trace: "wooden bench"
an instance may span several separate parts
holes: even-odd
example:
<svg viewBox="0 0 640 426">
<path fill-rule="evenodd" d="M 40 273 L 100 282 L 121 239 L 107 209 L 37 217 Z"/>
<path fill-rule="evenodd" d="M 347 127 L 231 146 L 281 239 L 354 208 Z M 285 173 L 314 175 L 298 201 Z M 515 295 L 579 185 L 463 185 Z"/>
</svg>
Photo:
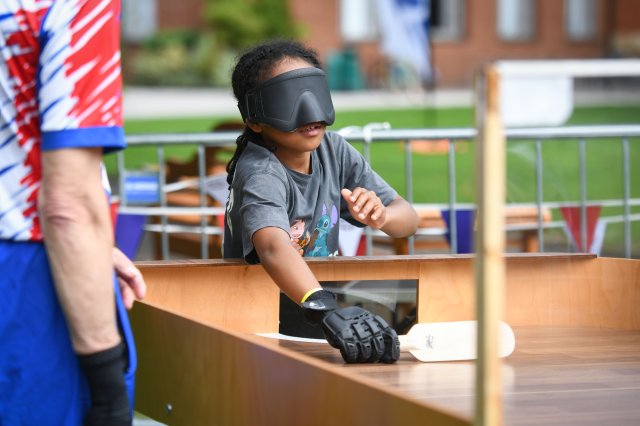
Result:
<svg viewBox="0 0 640 426">
<path fill-rule="evenodd" d="M 201 235 L 197 233 L 188 233 L 171 233 L 168 237 L 170 251 L 191 258 L 201 258 Z M 166 161 L 166 180 L 167 184 L 189 179 L 197 179 L 197 156 L 187 162 L 171 160 Z M 201 207 L 200 193 L 198 188 L 187 188 L 165 194 L 167 207 Z M 205 152 L 206 175 L 209 176 L 225 172 L 226 163 L 219 158 L 221 154 L 228 152 L 228 148 L 212 147 L 206 147 Z M 192 226 L 202 226 L 201 215 L 195 214 L 191 215 L 168 215 L 169 224 Z M 207 239 L 209 258 L 221 258 L 221 235 L 208 235 Z M 162 259 L 161 236 L 158 232 L 155 236 L 155 255 L 157 259 Z M 207 226 L 221 226 L 222 222 L 219 217 L 208 215 L 203 223 Z M 204 207 L 225 207 L 205 193 Z"/>
<path fill-rule="evenodd" d="M 539 251 L 539 246 L 537 234 L 538 218 L 538 208 L 534 206 L 507 206 L 505 208 L 505 225 L 518 225 L 519 231 L 510 232 L 507 241 L 508 246 L 523 252 L 533 253 Z M 414 241 L 414 249 L 419 250 L 449 250 L 449 245 L 445 237 L 447 226 L 441 214 L 441 210 L 433 207 L 418 207 L 416 209 L 420 219 L 418 229 Z M 409 254 L 409 245 L 408 238 L 394 239 L 384 236 L 376 235 L 373 240 L 377 244 L 393 246 L 395 254 L 402 255 Z M 551 222 L 552 216 L 549 208 L 542 208 L 542 223 Z"/>
<path fill-rule="evenodd" d="M 508 233 L 507 246 L 517 251 L 535 254 L 539 249 L 539 245 L 537 232 L 538 210 L 536 206 L 505 206 L 505 224 L 510 225 L 518 225 L 525 228 Z M 414 240 L 414 247 L 416 251 L 432 251 L 449 252 L 449 245 L 445 237 L 447 226 L 441 215 L 440 210 L 436 208 L 416 207 L 420 219 L 419 228 Z M 188 257 L 197 258 L 201 257 L 201 235 L 196 233 L 170 234 L 169 239 L 170 250 Z M 197 189 L 187 189 L 167 194 L 167 205 L 175 207 L 200 207 L 200 195 Z M 385 235 L 376 234 L 373 239 L 374 244 L 382 246 L 392 246 L 395 254 L 400 255 L 409 254 L 409 245 L 408 238 L 393 239 Z M 197 227 L 201 225 L 201 215 L 173 215 L 168 217 L 170 223 Z M 210 258 L 221 258 L 221 235 L 209 235 L 208 240 L 208 250 Z M 205 219 L 208 226 L 223 226 L 222 216 L 215 217 L 210 216 Z M 542 214 L 542 223 L 549 223 L 552 218 L 549 208 L 544 208 Z M 207 195 L 206 207 L 223 206 Z M 161 259 L 160 244 L 160 235 L 156 239 L 156 258 Z"/>
<path fill-rule="evenodd" d="M 170 252 L 175 253 L 191 258 L 201 258 L 201 244 L 202 236 L 198 233 L 186 233 L 169 233 L 168 240 Z M 198 158 L 195 154 L 191 159 L 184 161 L 172 159 L 166 161 L 165 180 L 168 184 L 188 179 L 198 179 Z M 205 161 L 205 176 L 210 176 L 226 172 L 226 166 L 228 159 L 235 152 L 235 147 L 205 147 L 204 153 Z M 186 188 L 166 194 L 167 207 L 201 207 L 200 194 L 198 188 Z M 199 226 L 203 225 L 200 215 L 168 215 L 169 224 L 192 226 Z M 222 258 L 221 252 L 222 234 L 217 235 L 208 235 L 207 242 L 209 257 L 214 258 Z M 242 122 L 231 121 L 220 123 L 213 128 L 214 132 L 242 130 L 244 126 Z M 207 226 L 223 226 L 222 217 L 208 215 L 203 223 Z M 155 234 L 155 259 L 162 259 L 161 234 Z M 205 207 L 224 207 L 223 205 L 206 194 Z"/>
<path fill-rule="evenodd" d="M 190 258 L 202 258 L 201 247 L 202 235 L 198 232 L 186 232 L 182 233 L 172 233 L 168 234 L 168 241 L 170 252 Z M 166 197 L 168 207 L 200 207 L 200 195 L 197 189 L 185 189 L 172 193 L 168 193 Z M 182 225 L 192 227 L 198 227 L 202 226 L 201 215 L 195 214 L 182 214 L 178 215 L 167 215 L 168 225 Z M 210 235 L 206 236 L 209 258 L 221 258 L 222 234 L 222 230 L 220 234 Z M 223 217 L 219 216 L 205 215 L 204 225 L 222 227 L 223 223 Z M 156 233 L 154 238 L 155 258 L 162 259 L 162 254 L 161 233 Z M 205 207 L 225 207 L 205 194 L 206 199 Z"/>
</svg>

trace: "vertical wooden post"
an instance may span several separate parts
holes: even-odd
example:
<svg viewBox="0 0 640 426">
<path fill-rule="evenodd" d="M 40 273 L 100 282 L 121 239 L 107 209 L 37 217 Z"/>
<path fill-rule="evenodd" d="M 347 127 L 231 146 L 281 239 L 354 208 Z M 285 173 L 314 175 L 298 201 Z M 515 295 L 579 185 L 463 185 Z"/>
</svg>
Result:
<svg viewBox="0 0 640 426">
<path fill-rule="evenodd" d="M 502 426 L 502 391 L 501 362 L 497 355 L 499 344 L 498 321 L 503 317 L 504 307 L 504 285 L 505 277 L 504 254 L 505 243 L 504 226 L 505 170 L 505 142 L 500 115 L 499 100 L 499 72 L 491 64 L 478 73 L 476 80 L 476 181 L 477 218 L 476 259 L 475 269 L 476 279 L 476 314 L 478 322 L 477 343 L 475 424 L 481 426 Z"/>
</svg>

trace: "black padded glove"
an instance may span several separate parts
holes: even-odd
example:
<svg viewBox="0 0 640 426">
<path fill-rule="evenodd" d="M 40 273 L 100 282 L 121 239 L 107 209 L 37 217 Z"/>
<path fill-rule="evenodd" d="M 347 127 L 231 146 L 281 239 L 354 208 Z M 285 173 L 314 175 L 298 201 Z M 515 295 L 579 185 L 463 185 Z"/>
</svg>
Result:
<svg viewBox="0 0 640 426">
<path fill-rule="evenodd" d="M 307 319 L 313 324 L 320 324 L 329 344 L 335 348 L 339 349 L 344 360 L 348 363 L 382 362 L 387 363 L 393 363 L 399 359 L 400 351 L 399 339 L 396 332 L 380 316 L 375 315 L 364 309 L 356 306 L 343 308 L 339 308 L 335 294 L 326 290 L 321 290 L 312 294 L 302 305 Z"/>
<path fill-rule="evenodd" d="M 92 405 L 84 420 L 84 426 L 130 426 L 132 422 L 132 413 L 124 380 L 124 373 L 126 365 L 124 355 L 124 346 L 122 342 L 115 347 L 93 354 L 77 356 L 88 381 Z"/>
</svg>

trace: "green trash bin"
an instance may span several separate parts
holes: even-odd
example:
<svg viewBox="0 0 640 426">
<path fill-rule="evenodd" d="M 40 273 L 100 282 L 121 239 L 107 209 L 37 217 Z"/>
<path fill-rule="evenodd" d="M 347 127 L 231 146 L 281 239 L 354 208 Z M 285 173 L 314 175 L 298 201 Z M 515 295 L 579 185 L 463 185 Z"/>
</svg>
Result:
<svg viewBox="0 0 640 426">
<path fill-rule="evenodd" d="M 327 62 L 328 70 L 328 83 L 331 90 L 361 90 L 365 88 L 364 78 L 359 65 L 357 54 L 354 50 L 348 49 L 329 54 Z"/>
</svg>

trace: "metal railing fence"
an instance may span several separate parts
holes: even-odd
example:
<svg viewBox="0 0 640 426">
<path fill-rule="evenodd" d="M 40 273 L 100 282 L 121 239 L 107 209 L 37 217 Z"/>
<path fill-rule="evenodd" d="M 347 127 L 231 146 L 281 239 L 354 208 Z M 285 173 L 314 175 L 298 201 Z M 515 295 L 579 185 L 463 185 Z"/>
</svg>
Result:
<svg viewBox="0 0 640 426">
<path fill-rule="evenodd" d="M 640 214 L 632 214 L 631 207 L 640 205 L 640 199 L 631 199 L 631 186 L 632 168 L 630 144 L 633 139 L 640 138 L 640 125 L 599 125 L 562 127 L 506 129 L 505 134 L 508 143 L 515 141 L 531 141 L 535 146 L 535 200 L 533 204 L 537 209 L 536 227 L 540 250 L 544 252 L 544 229 L 565 226 L 561 221 L 547 222 L 543 221 L 543 209 L 575 205 L 580 207 L 580 232 L 582 244 L 581 251 L 587 251 L 587 208 L 592 205 L 622 207 L 622 215 L 604 218 L 610 222 L 622 222 L 624 227 L 624 256 L 630 259 L 632 248 L 631 221 L 640 221 Z M 161 134 L 127 135 L 128 147 L 152 146 L 156 147 L 159 196 L 157 206 L 136 206 L 129 202 L 125 188 L 127 175 L 132 172 L 124 167 L 127 150 L 117 153 L 118 179 L 117 183 L 120 200 L 120 212 L 160 217 L 159 224 L 145 224 L 145 231 L 161 233 L 162 257 L 168 260 L 170 251 L 168 233 L 195 233 L 201 236 L 201 258 L 209 257 L 207 235 L 221 235 L 220 227 L 207 225 L 206 216 L 224 214 L 224 207 L 207 207 L 205 185 L 207 181 L 205 166 L 205 147 L 233 147 L 239 132 L 217 132 L 197 134 Z M 456 210 L 466 206 L 456 200 L 456 144 L 461 141 L 474 141 L 477 131 L 472 128 L 444 129 L 391 129 L 387 123 L 373 123 L 362 127 L 347 127 L 338 131 L 349 141 L 363 143 L 363 154 L 367 160 L 371 160 L 371 145 L 375 143 L 402 142 L 404 146 L 405 199 L 414 204 L 413 165 L 411 143 L 416 140 L 433 142 L 447 139 L 449 143 L 447 154 L 447 173 L 448 203 L 426 205 L 430 207 L 445 208 L 450 211 L 450 253 L 458 253 L 457 242 Z M 578 141 L 579 198 L 577 202 L 544 201 L 543 184 L 544 166 L 542 152 L 544 142 L 562 143 L 564 141 Z M 588 200 L 587 193 L 586 140 L 612 144 L 611 139 L 618 140 L 622 163 L 620 167 L 624 193 L 619 199 L 601 200 Z M 172 184 L 166 184 L 165 148 L 182 144 L 196 145 L 198 177 L 190 181 Z M 199 188 L 200 206 L 195 208 L 171 207 L 167 205 L 166 194 L 171 191 L 191 186 Z M 201 218 L 200 226 L 187 226 L 168 223 L 168 215 L 187 215 L 200 214 Z M 366 229 L 366 253 L 371 255 L 373 231 Z M 414 236 L 409 241 L 409 253 L 414 253 Z M 506 231 L 519 230 L 519 225 L 506 225 Z"/>
</svg>

